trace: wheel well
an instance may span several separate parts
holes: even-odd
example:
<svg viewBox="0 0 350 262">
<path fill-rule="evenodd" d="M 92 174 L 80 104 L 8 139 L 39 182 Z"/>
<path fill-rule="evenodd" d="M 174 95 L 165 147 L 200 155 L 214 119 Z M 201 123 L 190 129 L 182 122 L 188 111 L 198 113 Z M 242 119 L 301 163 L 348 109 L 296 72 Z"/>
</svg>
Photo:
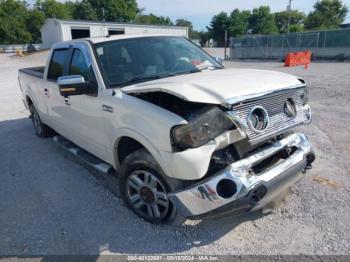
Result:
<svg viewBox="0 0 350 262">
<path fill-rule="evenodd" d="M 120 166 L 122 163 L 128 155 L 134 152 L 139 149 L 144 148 L 145 148 L 143 145 L 134 139 L 129 137 L 122 137 L 119 141 L 117 149 L 117 155 Z"/>
<path fill-rule="evenodd" d="M 26 101 L 28 108 L 29 110 L 30 108 L 33 103 L 30 97 L 28 96 L 26 96 Z"/>
</svg>

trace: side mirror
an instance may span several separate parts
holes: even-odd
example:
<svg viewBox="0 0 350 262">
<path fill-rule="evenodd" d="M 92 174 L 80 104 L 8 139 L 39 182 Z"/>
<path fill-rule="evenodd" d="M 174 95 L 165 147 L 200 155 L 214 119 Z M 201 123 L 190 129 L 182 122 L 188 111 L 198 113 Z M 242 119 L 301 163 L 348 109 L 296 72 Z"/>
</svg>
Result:
<svg viewBox="0 0 350 262">
<path fill-rule="evenodd" d="M 69 76 L 62 76 L 57 79 L 57 81 L 61 95 L 64 96 L 80 95 L 85 94 L 92 95 L 97 93 L 97 87 L 96 83 L 85 81 L 84 77 L 80 75 L 71 75 Z"/>
</svg>

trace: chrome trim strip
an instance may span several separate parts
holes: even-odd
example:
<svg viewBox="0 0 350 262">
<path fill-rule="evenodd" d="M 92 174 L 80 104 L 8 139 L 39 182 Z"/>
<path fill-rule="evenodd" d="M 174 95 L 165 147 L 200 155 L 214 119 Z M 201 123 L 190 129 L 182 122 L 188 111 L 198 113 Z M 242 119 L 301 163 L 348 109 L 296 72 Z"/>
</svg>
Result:
<svg viewBox="0 0 350 262">
<path fill-rule="evenodd" d="M 306 88 L 306 85 L 304 84 L 299 84 L 301 85 L 289 86 L 291 87 L 286 87 L 279 89 L 276 90 L 259 93 L 252 94 L 241 96 L 235 97 L 228 99 L 227 100 L 226 105 L 229 106 L 234 105 L 241 102 L 249 102 L 249 100 L 257 99 L 264 96 L 272 95 L 277 94 L 281 92 L 288 91 L 292 89 L 305 88 Z"/>
<path fill-rule="evenodd" d="M 296 133 L 276 142 L 268 147 L 244 159 L 238 161 L 234 163 L 208 180 L 200 184 L 182 191 L 169 194 L 169 198 L 179 209 L 182 214 L 186 216 L 194 216 L 204 214 L 245 196 L 258 185 L 263 182 L 267 183 L 280 175 L 295 169 L 299 172 L 306 166 L 306 157 L 311 151 L 311 146 L 306 136 L 300 133 Z M 257 175 L 251 173 L 251 168 L 256 164 L 268 158 L 284 148 L 294 146 L 298 149 L 288 158 L 279 162 L 262 173 Z M 223 179 L 229 179 L 236 183 L 237 191 L 232 197 L 225 199 L 219 196 L 216 190 L 217 184 Z"/>
<path fill-rule="evenodd" d="M 85 80 L 83 76 L 79 75 L 70 75 L 68 76 L 64 76 L 58 77 L 57 82 L 58 85 L 65 85 L 80 84 L 85 82 Z"/>
</svg>

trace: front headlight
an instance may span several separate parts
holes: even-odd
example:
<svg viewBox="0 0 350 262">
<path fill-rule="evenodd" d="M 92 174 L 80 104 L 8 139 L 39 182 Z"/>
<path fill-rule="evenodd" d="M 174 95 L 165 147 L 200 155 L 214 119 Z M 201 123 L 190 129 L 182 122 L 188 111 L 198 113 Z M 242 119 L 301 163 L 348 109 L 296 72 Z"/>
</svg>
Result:
<svg viewBox="0 0 350 262">
<path fill-rule="evenodd" d="M 176 126 L 172 128 L 171 133 L 173 145 L 178 149 L 183 150 L 189 148 L 193 148 L 201 146 L 207 143 L 225 131 L 233 127 L 233 122 L 229 120 L 223 111 L 217 107 L 212 107 L 214 108 L 207 109 L 201 112 L 197 115 L 193 119 L 188 121 L 189 123 L 185 125 Z"/>
</svg>

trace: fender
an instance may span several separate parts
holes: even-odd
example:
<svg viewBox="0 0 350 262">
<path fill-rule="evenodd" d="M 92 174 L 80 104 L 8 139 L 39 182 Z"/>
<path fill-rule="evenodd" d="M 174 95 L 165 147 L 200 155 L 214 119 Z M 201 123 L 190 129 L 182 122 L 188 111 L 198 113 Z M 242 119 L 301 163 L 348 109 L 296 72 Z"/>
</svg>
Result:
<svg viewBox="0 0 350 262">
<path fill-rule="evenodd" d="M 30 86 L 27 86 L 26 89 L 24 96 L 25 98 L 25 102 L 28 109 L 29 111 L 30 109 L 30 105 L 28 103 L 28 98 L 29 98 L 35 107 L 38 103 L 34 95 L 30 94 L 32 93 Z M 40 115 L 41 112 L 38 111 Z"/>
<path fill-rule="evenodd" d="M 121 128 L 117 130 L 118 136 L 114 138 L 114 140 L 109 144 L 114 146 L 108 151 L 112 152 L 111 158 L 113 161 L 114 167 L 117 171 L 119 169 L 121 164 L 119 163 L 117 151 L 118 145 L 121 138 L 126 137 L 132 138 L 144 146 L 155 159 L 160 166 L 167 175 L 171 175 L 171 174 L 164 162 L 160 154 L 160 153 L 149 139 L 148 139 L 140 133 L 131 129 L 127 128 Z"/>
<path fill-rule="evenodd" d="M 48 119 L 47 118 L 46 114 L 41 110 L 42 108 L 38 107 L 39 103 L 37 100 L 38 98 L 34 95 L 32 90 L 30 86 L 28 84 L 26 87 L 26 90 L 24 94 L 26 106 L 27 106 L 29 112 L 30 112 L 30 108 L 28 103 L 27 98 L 29 98 L 36 109 L 39 115 L 42 122 L 46 124 L 48 124 L 52 122 Z"/>
</svg>

